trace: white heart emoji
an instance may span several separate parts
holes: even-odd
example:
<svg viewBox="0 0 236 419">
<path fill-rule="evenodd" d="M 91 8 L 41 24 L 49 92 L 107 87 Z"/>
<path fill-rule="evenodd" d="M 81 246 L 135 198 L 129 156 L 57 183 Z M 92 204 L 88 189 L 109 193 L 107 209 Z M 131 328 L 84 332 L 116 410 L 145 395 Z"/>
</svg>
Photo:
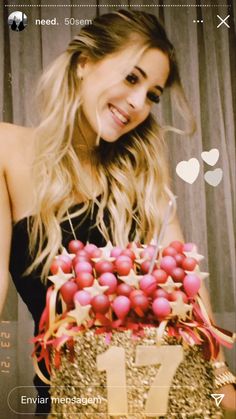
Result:
<svg viewBox="0 0 236 419">
<path fill-rule="evenodd" d="M 195 158 L 191 158 L 190 160 L 186 161 L 184 161 L 184 160 L 178 163 L 176 167 L 176 172 L 180 178 L 187 182 L 191 184 L 194 183 L 198 176 L 200 168 L 200 165 L 197 159 Z"/>
<path fill-rule="evenodd" d="M 205 181 L 210 185 L 216 187 L 221 181 L 223 176 L 223 172 L 221 168 L 219 168 L 212 171 L 207 171 L 204 175 Z"/>
<path fill-rule="evenodd" d="M 205 151 L 201 153 L 201 156 L 204 161 L 205 162 L 210 165 L 213 166 L 216 164 L 219 158 L 219 150 L 215 148 L 212 149 L 208 151 Z"/>
</svg>

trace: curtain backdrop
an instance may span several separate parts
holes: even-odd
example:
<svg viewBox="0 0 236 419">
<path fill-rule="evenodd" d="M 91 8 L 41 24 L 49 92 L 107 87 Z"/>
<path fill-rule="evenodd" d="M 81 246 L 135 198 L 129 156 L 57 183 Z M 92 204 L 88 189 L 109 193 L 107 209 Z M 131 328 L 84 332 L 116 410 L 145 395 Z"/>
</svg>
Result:
<svg viewBox="0 0 236 419">
<path fill-rule="evenodd" d="M 182 82 L 189 102 L 196 119 L 197 131 L 192 137 L 169 134 L 167 138 L 169 151 L 173 190 L 178 197 L 178 214 L 186 241 L 192 241 L 198 244 L 200 252 L 207 257 L 201 267 L 211 273 L 207 283 L 218 324 L 227 329 L 235 329 L 234 313 L 235 303 L 235 242 L 233 218 L 234 211 L 235 173 L 235 104 L 236 90 L 235 25 L 234 18 L 236 10 L 235 2 L 229 0 L 209 2 L 197 0 L 188 2 L 180 1 L 109 1 L 89 0 L 82 2 L 65 0 L 60 2 L 69 7 L 45 7 L 59 2 L 38 0 L 42 7 L 30 7 L 34 2 L 21 2 L 29 5 L 21 8 L 28 17 L 28 27 L 20 33 L 9 30 L 7 24 L 7 16 L 19 7 L 7 6 L 1 3 L 0 10 L 3 23 L 0 27 L 1 34 L 0 45 L 0 85 L 0 107 L 2 120 L 30 126 L 34 123 L 36 114 L 32 105 L 36 80 L 46 66 L 66 48 L 68 42 L 79 30 L 78 26 L 64 26 L 64 17 L 93 19 L 97 14 L 102 14 L 125 6 L 154 13 L 164 22 L 168 35 L 176 48 Z M 164 96 L 162 104 L 154 110 L 160 122 L 180 127 L 184 126 L 167 91 Z M 191 185 L 185 182 L 177 176 L 175 169 L 179 162 L 193 157 L 199 160 L 200 172 L 196 181 Z M 204 179 L 204 173 L 217 168 L 223 169 L 223 179 L 217 187 L 209 186 Z M 219 149 L 219 159 L 214 168 L 201 160 L 201 153 L 214 148 Z M 18 303 L 18 337 L 25 328 L 25 321 L 30 317 L 25 312 L 23 305 Z M 60 26 L 34 26 L 35 19 L 51 19 L 57 17 Z M 15 293 L 11 291 L 5 313 L 5 318 L 11 314 L 11 303 Z M 230 29 L 224 24 L 217 28 L 220 22 L 218 15 L 224 18 L 229 14 L 228 22 Z M 227 356 L 232 368 L 235 357 L 232 350 Z M 19 350 L 22 350 L 22 340 L 18 339 Z M 13 5 L 20 2 L 13 0 L 7 4 Z M 203 19 L 203 24 L 194 22 Z M 80 8 L 72 5 L 81 3 Z M 212 7 L 203 6 L 212 3 Z M 82 3 L 90 6 L 81 7 Z M 180 5 L 173 8 L 173 4 Z"/>
</svg>

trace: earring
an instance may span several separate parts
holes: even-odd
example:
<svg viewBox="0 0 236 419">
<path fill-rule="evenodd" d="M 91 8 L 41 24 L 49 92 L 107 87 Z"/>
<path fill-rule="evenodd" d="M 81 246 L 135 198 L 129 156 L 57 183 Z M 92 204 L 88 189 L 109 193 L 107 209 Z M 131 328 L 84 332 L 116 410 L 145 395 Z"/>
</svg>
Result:
<svg viewBox="0 0 236 419">
<path fill-rule="evenodd" d="M 79 81 L 82 81 L 83 79 L 83 75 L 82 77 L 83 72 L 81 67 L 79 66 L 77 70 L 77 74 Z"/>
</svg>

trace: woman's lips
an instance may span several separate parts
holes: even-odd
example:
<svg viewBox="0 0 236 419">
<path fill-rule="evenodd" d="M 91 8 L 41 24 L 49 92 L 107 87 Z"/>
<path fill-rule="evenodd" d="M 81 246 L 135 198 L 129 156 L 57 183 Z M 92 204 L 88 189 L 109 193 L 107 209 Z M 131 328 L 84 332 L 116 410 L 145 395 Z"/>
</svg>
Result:
<svg viewBox="0 0 236 419">
<path fill-rule="evenodd" d="M 112 114 L 113 118 L 118 125 L 123 127 L 123 126 L 128 124 L 129 120 L 129 116 L 123 111 L 119 108 L 118 108 L 111 104 L 108 105 L 108 106 Z"/>
</svg>

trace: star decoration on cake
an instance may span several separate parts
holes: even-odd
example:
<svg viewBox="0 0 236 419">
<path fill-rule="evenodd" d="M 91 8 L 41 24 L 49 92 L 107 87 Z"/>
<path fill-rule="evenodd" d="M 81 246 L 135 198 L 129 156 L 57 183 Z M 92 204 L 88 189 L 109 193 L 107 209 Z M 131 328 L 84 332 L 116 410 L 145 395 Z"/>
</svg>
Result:
<svg viewBox="0 0 236 419">
<path fill-rule="evenodd" d="M 135 262 L 139 264 L 141 264 L 145 261 L 148 260 L 152 261 L 152 257 L 150 256 L 151 257 L 140 258 L 140 253 L 142 253 L 147 247 L 151 246 L 151 245 L 156 247 L 156 243 L 151 243 L 153 242 L 153 238 L 151 242 L 149 245 L 146 245 L 142 244 L 142 247 L 137 249 L 136 251 L 132 249 L 134 252 L 136 256 Z M 158 251 L 156 256 L 158 256 L 162 249 L 163 248 L 160 244 L 160 246 L 158 246 Z M 159 258 L 159 256 L 158 259 L 155 259 L 155 262 L 157 262 Z M 157 249 L 155 247 L 155 253 Z"/>
<path fill-rule="evenodd" d="M 170 313 L 174 316 L 178 316 L 180 319 L 185 320 L 186 320 L 187 314 L 188 312 L 190 316 L 192 312 L 192 305 L 191 305 L 184 303 L 182 296 L 179 295 L 176 301 L 174 302 L 170 302 L 170 306 L 172 307 L 172 313 Z"/>
<path fill-rule="evenodd" d="M 73 337 L 74 332 L 72 332 L 67 328 L 68 324 L 62 324 L 58 329 L 56 333 L 55 334 L 56 337 L 62 337 L 64 334 L 65 336 L 72 335 Z"/>
<path fill-rule="evenodd" d="M 143 252 L 143 247 L 139 247 L 135 242 L 132 242 L 129 248 L 135 255 L 136 259 L 139 259 L 140 257 L 140 253 Z"/>
<path fill-rule="evenodd" d="M 149 260 L 151 260 L 146 258 L 141 258 L 138 256 L 139 257 L 135 259 L 135 263 L 139 265 L 141 265 L 144 261 Z M 142 250 L 143 252 L 143 249 Z"/>
<path fill-rule="evenodd" d="M 100 249 L 102 252 L 101 256 L 97 258 L 92 258 L 91 260 L 96 263 L 101 260 L 106 260 L 111 262 L 115 260 L 115 257 L 111 257 L 110 255 L 112 250 L 113 250 L 113 247 L 110 241 L 109 240 L 105 247 L 101 247 Z"/>
<path fill-rule="evenodd" d="M 174 282 L 172 278 L 169 275 L 165 283 L 162 284 L 160 283 L 157 285 L 164 289 L 167 293 L 172 293 L 175 289 L 176 288 L 180 288 L 182 285 L 182 283 Z"/>
<path fill-rule="evenodd" d="M 125 276 L 119 276 L 119 280 L 120 279 L 127 284 L 136 288 L 140 287 L 139 286 L 139 282 L 143 276 L 144 275 L 136 275 L 135 271 L 132 269 L 131 269 L 129 274 Z"/>
<path fill-rule="evenodd" d="M 143 251 L 145 249 L 138 247 L 134 248 L 130 248 L 130 250 L 132 250 L 135 255 L 135 260 L 140 260 L 140 255 Z"/>
<path fill-rule="evenodd" d="M 195 259 L 198 263 L 204 259 L 204 256 L 200 254 L 196 251 L 192 251 L 194 250 L 187 252 L 184 251 L 183 254 L 187 257 Z"/>
<path fill-rule="evenodd" d="M 197 274 L 197 275 L 201 280 L 205 280 L 208 276 L 209 278 L 209 273 L 207 272 L 201 272 L 199 268 L 199 266 L 196 266 L 194 270 L 195 271 L 184 271 L 188 274 L 192 274 L 193 272 Z"/>
<path fill-rule="evenodd" d="M 109 286 L 101 286 L 97 280 L 95 278 L 93 285 L 90 287 L 84 287 L 84 290 L 90 293 L 92 297 L 103 294 L 108 290 Z"/>
<path fill-rule="evenodd" d="M 157 240 L 154 239 L 154 236 L 151 240 L 149 245 L 151 245 L 156 246 L 157 244 Z"/>
<path fill-rule="evenodd" d="M 55 257 L 56 259 L 61 257 L 59 256 L 68 256 L 72 261 L 76 255 L 74 254 L 76 253 L 69 253 L 65 247 L 62 247 L 62 251 L 60 255 L 58 255 Z"/>
<path fill-rule="evenodd" d="M 72 273 L 66 274 L 64 273 L 60 267 L 59 266 L 57 274 L 49 276 L 48 277 L 49 280 L 55 285 L 55 289 L 59 290 L 67 281 L 73 277 L 73 275 Z"/>
<path fill-rule="evenodd" d="M 90 319 L 89 313 L 91 306 L 91 305 L 82 306 L 78 301 L 75 301 L 75 309 L 68 312 L 68 316 L 72 317 L 75 319 L 78 326 L 82 325 L 85 322 Z"/>
<path fill-rule="evenodd" d="M 152 258 L 143 258 L 139 259 L 135 259 L 135 263 L 139 265 L 141 265 L 143 262 L 148 261 L 151 263 L 152 262 Z M 154 265 L 155 267 L 155 265 L 158 261 L 158 259 L 155 259 Z"/>
</svg>

